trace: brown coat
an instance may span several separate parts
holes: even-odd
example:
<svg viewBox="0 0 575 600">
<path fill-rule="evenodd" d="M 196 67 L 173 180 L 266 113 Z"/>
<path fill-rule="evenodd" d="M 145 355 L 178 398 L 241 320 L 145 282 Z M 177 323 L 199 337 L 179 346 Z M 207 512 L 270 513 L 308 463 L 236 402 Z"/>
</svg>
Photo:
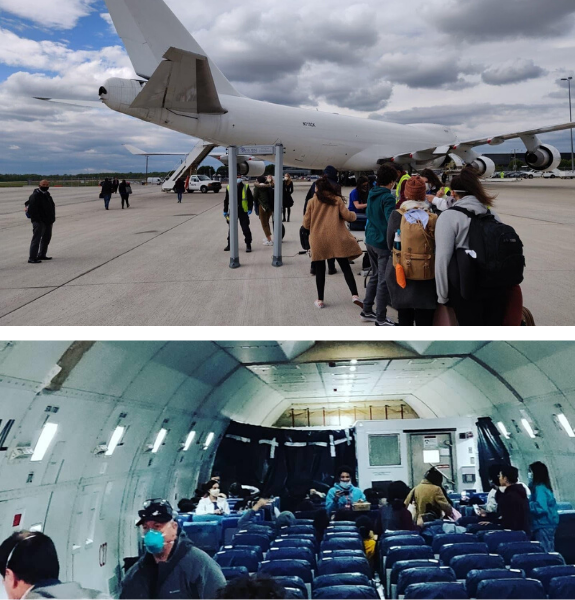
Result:
<svg viewBox="0 0 575 600">
<path fill-rule="evenodd" d="M 427 479 L 423 479 L 421 483 L 411 490 L 405 501 L 406 507 L 415 499 L 416 514 L 417 518 L 428 511 L 428 504 L 434 512 L 443 511 L 446 516 L 450 516 L 452 511 L 451 506 L 445 496 L 441 487 L 431 484 Z"/>
<path fill-rule="evenodd" d="M 355 259 L 363 254 L 357 241 L 347 228 L 345 223 L 355 221 L 357 217 L 355 213 L 348 210 L 342 198 L 338 197 L 335 205 L 330 205 L 320 202 L 316 195 L 308 203 L 302 226 L 310 230 L 311 261 L 320 261 L 332 258 L 346 258 Z"/>
</svg>

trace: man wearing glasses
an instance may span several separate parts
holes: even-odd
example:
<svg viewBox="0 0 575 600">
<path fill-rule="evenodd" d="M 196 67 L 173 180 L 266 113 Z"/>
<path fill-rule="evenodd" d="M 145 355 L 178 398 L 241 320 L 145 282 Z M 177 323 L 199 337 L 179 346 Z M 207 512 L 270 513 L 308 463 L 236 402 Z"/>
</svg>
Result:
<svg viewBox="0 0 575 600">
<path fill-rule="evenodd" d="M 153 499 L 145 502 L 142 510 L 138 510 L 139 520 L 136 525 L 141 526 L 144 537 L 144 545 L 146 552 L 128 571 L 122 583 L 121 599 L 165 598 L 176 599 L 194 599 L 215 598 L 218 591 L 226 585 L 226 581 L 218 564 L 204 552 L 195 547 L 183 531 L 178 535 L 178 526 L 170 503 L 162 499 Z"/>
</svg>

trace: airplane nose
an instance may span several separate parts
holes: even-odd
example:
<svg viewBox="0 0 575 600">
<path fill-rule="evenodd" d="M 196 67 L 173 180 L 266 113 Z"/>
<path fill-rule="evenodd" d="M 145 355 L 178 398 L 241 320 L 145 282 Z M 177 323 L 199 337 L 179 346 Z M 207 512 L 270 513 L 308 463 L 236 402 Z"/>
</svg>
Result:
<svg viewBox="0 0 575 600">
<path fill-rule="evenodd" d="M 108 94 L 107 90 L 104 86 L 100 86 L 98 94 L 100 97 Z"/>
</svg>

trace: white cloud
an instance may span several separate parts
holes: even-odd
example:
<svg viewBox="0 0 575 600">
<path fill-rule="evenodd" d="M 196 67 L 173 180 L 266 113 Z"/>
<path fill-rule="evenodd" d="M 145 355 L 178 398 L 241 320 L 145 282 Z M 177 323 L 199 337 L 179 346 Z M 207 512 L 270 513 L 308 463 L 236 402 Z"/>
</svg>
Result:
<svg viewBox="0 0 575 600">
<path fill-rule="evenodd" d="M 0 10 L 4 10 L 21 18 L 27 19 L 47 28 L 68 29 L 75 27 L 79 19 L 89 14 L 91 5 L 94 0 L 57 0 L 57 2 L 49 0 L 0 0 Z"/>
<path fill-rule="evenodd" d="M 9 145 L 9 150 L 15 150 L 13 151 L 20 150 L 20 146 L 15 145 L 11 145 L 10 147 Z"/>
</svg>

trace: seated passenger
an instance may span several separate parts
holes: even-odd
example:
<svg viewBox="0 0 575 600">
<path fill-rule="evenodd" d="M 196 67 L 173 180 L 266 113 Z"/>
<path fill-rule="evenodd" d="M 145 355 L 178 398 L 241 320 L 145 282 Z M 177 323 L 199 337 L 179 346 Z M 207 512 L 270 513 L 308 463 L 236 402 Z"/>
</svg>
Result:
<svg viewBox="0 0 575 600">
<path fill-rule="evenodd" d="M 497 491 L 496 496 L 500 518 L 499 522 L 504 529 L 521 530 L 530 533 L 530 517 L 528 496 L 522 483 L 518 483 L 518 469 L 511 466 L 505 465 L 500 468 L 499 482 L 504 491 Z"/>
<path fill-rule="evenodd" d="M 59 562 L 53 541 L 48 536 L 39 532 L 22 531 L 14 533 L 0 545 L 0 571 L 8 599 L 18 600 L 22 598 L 60 598 L 64 599 L 97 598 L 109 597 L 97 591 L 83 588 L 76 582 L 62 583 L 59 579 Z"/>
<path fill-rule="evenodd" d="M 361 515 L 356 521 L 356 525 L 363 541 L 364 549 L 367 558 L 373 571 L 374 571 L 378 562 L 377 559 L 377 541 L 378 537 L 374 532 L 374 527 L 373 522 L 367 515 Z"/>
<path fill-rule="evenodd" d="M 533 540 L 540 542 L 543 547 L 545 552 L 554 552 L 554 545 L 555 533 L 559 523 L 559 516 L 557 508 L 557 503 L 553 493 L 547 466 L 540 461 L 536 461 L 530 465 L 529 469 L 531 494 L 531 499 L 529 504 L 532 522 Z"/>
<path fill-rule="evenodd" d="M 204 552 L 194 546 L 184 532 L 178 533 L 178 526 L 170 503 L 161 499 L 147 500 L 142 510 L 137 511 L 140 518 L 136 525 L 142 527 L 146 552 L 128 571 L 122 582 L 121 599 L 135 599 L 192 598 L 200 599 L 215 598 L 217 594 L 226 584 L 225 578 L 218 564 Z"/>
<path fill-rule="evenodd" d="M 365 214 L 367 207 L 367 200 L 371 185 L 370 187 L 369 179 L 365 176 L 360 176 L 357 181 L 357 186 L 350 192 L 348 209 L 357 214 Z"/>
<path fill-rule="evenodd" d="M 380 498 L 376 490 L 372 488 L 366 488 L 363 492 L 367 502 L 371 504 L 371 509 L 377 510 L 379 507 Z"/>
<path fill-rule="evenodd" d="M 270 499 L 260 498 L 253 506 L 244 513 L 238 522 L 238 528 L 242 528 L 252 521 L 255 521 L 257 513 L 272 501 Z M 278 532 L 284 527 L 295 525 L 296 519 L 295 515 L 288 511 L 280 512 L 277 514 L 272 510 L 272 522 Z"/>
<path fill-rule="evenodd" d="M 272 578 L 264 574 L 255 574 L 257 575 L 239 577 L 232 579 L 220 592 L 217 597 L 223 599 L 283 599 L 288 597 L 284 588 Z"/>
<path fill-rule="evenodd" d="M 404 503 L 407 508 L 413 501 L 415 505 L 415 516 L 414 521 L 419 525 L 425 520 L 423 515 L 433 515 L 436 519 L 440 519 L 444 517 L 451 517 L 452 513 L 452 508 L 441 486 L 443 481 L 443 475 L 433 466 L 426 474 L 424 479 L 409 493 Z"/>
<path fill-rule="evenodd" d="M 329 491 L 326 498 L 326 510 L 330 515 L 339 509 L 344 509 L 351 510 L 354 502 L 365 501 L 365 497 L 362 491 L 353 485 L 351 480 L 352 468 L 345 466 L 341 466 L 337 471 L 335 484 Z"/>
<path fill-rule="evenodd" d="M 319 545 L 323 539 L 325 532 L 330 523 L 330 519 L 328 514 L 326 510 L 321 509 L 316 512 L 313 520 L 313 524 L 315 532 L 316 539 Z"/>
<path fill-rule="evenodd" d="M 390 484 L 387 491 L 386 504 L 380 510 L 382 532 L 389 530 L 415 530 L 416 528 L 411 514 L 404 504 L 407 497 L 410 491 L 408 486 L 402 481 L 395 481 Z"/>
<path fill-rule="evenodd" d="M 219 483 L 215 480 L 211 480 L 203 486 L 204 495 L 200 500 L 196 509 L 196 514 L 201 515 L 212 514 L 219 515 L 230 514 L 230 509 L 227 501 L 224 495 L 220 493 Z"/>
</svg>

